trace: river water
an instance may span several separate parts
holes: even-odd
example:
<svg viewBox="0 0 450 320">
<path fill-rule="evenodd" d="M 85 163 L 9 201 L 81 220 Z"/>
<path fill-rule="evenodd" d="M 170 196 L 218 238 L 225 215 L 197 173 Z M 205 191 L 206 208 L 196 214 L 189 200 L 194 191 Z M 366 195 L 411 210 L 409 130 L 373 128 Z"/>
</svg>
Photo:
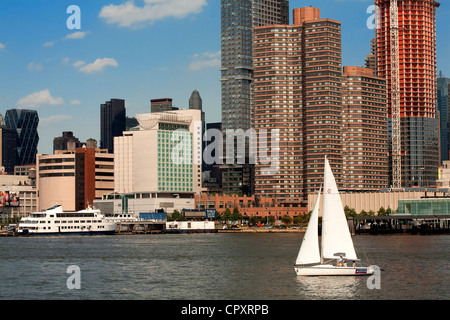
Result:
<svg viewBox="0 0 450 320">
<path fill-rule="evenodd" d="M 379 266 L 382 270 L 378 278 L 371 279 L 372 289 L 368 285 L 368 277 L 298 277 L 292 268 L 304 233 L 219 233 L 215 234 L 183 234 L 49 237 L 9 237 L 0 239 L 0 299 L 38 299 L 53 300 L 57 299 L 158 300 L 330 300 L 408 300 L 412 299 L 429 300 L 450 300 L 450 237 L 446 235 L 423 236 L 415 235 L 395 235 L 381 236 L 359 235 L 353 237 L 356 250 L 363 262 Z M 73 283 L 79 283 L 79 289 L 69 289 L 68 280 L 73 274 L 67 273 L 69 266 L 79 267 L 78 277 Z"/>
</svg>

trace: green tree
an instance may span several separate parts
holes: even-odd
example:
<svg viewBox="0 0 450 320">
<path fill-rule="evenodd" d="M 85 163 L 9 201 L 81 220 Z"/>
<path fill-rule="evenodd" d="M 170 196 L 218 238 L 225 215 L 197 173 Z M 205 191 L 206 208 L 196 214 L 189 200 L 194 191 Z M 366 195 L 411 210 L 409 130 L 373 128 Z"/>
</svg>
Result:
<svg viewBox="0 0 450 320">
<path fill-rule="evenodd" d="M 347 204 L 344 209 L 345 215 L 348 217 L 356 217 L 357 215 L 356 210 L 352 208 L 350 208 Z"/>
<path fill-rule="evenodd" d="M 169 216 L 167 218 L 168 221 L 184 221 L 185 219 L 181 213 L 177 210 L 173 210 L 175 211 Z"/>
<path fill-rule="evenodd" d="M 253 217 L 250 217 L 249 221 L 251 224 L 255 224 L 259 222 L 260 221 L 260 217 L 256 216 L 251 216 Z"/>
<path fill-rule="evenodd" d="M 226 208 L 222 215 L 222 219 L 225 220 L 231 220 L 232 218 L 232 214 L 229 208 Z"/>
<path fill-rule="evenodd" d="M 380 207 L 380 208 L 377 213 L 378 213 L 378 216 L 386 216 L 386 211 L 384 207 Z"/>
<path fill-rule="evenodd" d="M 288 224 L 292 223 L 293 219 L 288 215 L 284 215 L 281 220 L 282 220 L 283 223 Z"/>
<path fill-rule="evenodd" d="M 231 216 L 231 219 L 234 220 L 242 220 L 243 218 L 243 217 L 238 208 L 236 206 L 233 210 L 233 212 Z"/>
</svg>

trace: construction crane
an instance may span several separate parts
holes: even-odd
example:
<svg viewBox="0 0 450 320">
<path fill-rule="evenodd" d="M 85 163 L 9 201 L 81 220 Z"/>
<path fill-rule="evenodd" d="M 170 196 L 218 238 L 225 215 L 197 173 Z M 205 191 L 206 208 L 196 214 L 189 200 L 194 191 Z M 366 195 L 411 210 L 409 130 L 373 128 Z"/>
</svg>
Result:
<svg viewBox="0 0 450 320">
<path fill-rule="evenodd" d="M 398 11 L 398 5 L 397 0 L 390 0 L 390 43 L 391 75 L 391 103 L 392 135 L 392 188 L 396 189 L 401 187 L 401 140 L 400 117 L 400 88 L 399 65 L 399 34 Z"/>
</svg>

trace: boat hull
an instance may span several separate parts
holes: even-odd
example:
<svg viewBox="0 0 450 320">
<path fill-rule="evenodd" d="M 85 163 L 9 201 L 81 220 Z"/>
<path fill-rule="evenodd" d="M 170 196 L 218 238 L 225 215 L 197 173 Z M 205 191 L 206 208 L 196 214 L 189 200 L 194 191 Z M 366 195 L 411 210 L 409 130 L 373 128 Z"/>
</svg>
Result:
<svg viewBox="0 0 450 320">
<path fill-rule="evenodd" d="M 63 236 L 84 235 L 113 235 L 115 234 L 115 230 L 107 230 L 105 231 L 93 231 L 83 232 L 79 231 L 69 232 L 29 232 L 31 231 L 19 232 L 16 234 L 19 236 Z"/>
<path fill-rule="evenodd" d="M 295 271 L 298 276 L 361 276 L 370 275 L 375 273 L 375 269 L 371 267 L 339 267 L 332 265 L 315 265 L 313 266 L 294 266 Z"/>
</svg>

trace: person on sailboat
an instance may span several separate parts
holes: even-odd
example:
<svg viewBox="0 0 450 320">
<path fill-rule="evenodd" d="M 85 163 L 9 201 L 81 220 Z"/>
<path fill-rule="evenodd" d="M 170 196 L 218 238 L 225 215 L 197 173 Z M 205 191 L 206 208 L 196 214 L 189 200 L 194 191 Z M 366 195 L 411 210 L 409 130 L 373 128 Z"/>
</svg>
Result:
<svg viewBox="0 0 450 320">
<path fill-rule="evenodd" d="M 338 267 L 342 267 L 344 262 L 344 259 L 342 255 L 340 255 L 340 256 L 337 260 L 337 265 Z"/>
</svg>

